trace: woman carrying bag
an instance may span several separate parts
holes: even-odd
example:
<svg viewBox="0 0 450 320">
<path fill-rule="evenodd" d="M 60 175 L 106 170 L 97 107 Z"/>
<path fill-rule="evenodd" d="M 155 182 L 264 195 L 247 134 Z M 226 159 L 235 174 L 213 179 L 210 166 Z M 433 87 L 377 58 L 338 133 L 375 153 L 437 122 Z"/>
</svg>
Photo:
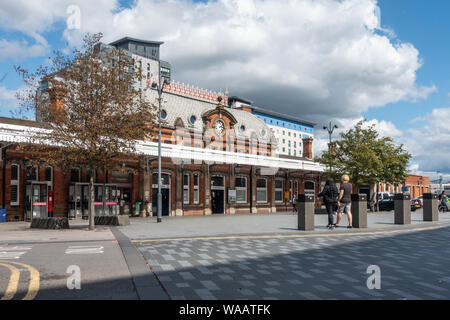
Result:
<svg viewBox="0 0 450 320">
<path fill-rule="evenodd" d="M 334 220 L 334 216 L 337 209 L 337 202 L 339 194 L 337 187 L 336 187 L 332 178 L 328 178 L 324 187 L 321 193 L 319 193 L 318 197 L 323 197 L 324 204 L 325 204 L 328 215 L 328 223 L 327 227 L 331 230 L 333 230 L 335 226 Z"/>
</svg>

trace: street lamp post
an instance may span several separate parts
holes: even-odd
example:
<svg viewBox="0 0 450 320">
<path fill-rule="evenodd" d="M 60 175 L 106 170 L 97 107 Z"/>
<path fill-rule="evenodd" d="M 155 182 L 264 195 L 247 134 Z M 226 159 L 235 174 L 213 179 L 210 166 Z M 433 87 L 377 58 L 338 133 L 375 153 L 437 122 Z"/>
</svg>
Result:
<svg viewBox="0 0 450 320">
<path fill-rule="evenodd" d="M 329 135 L 329 148 L 330 166 L 330 174 L 332 170 L 332 160 L 331 162 L 332 157 L 331 148 L 332 138 L 332 134 L 335 128 L 336 130 L 338 127 L 337 125 L 333 125 L 333 127 L 330 120 L 329 126 L 323 126 L 323 129 L 328 131 Z"/>
<path fill-rule="evenodd" d="M 161 104 L 163 89 L 163 85 L 167 84 L 166 78 L 162 84 L 161 67 L 160 60 L 158 58 L 158 67 L 159 71 L 158 74 L 159 80 L 159 84 L 153 82 L 152 85 L 153 88 L 157 87 L 158 93 L 158 183 L 157 206 L 157 221 L 158 223 L 162 222 L 162 204 L 161 181 L 161 138 L 162 140 L 161 133 Z"/>
</svg>

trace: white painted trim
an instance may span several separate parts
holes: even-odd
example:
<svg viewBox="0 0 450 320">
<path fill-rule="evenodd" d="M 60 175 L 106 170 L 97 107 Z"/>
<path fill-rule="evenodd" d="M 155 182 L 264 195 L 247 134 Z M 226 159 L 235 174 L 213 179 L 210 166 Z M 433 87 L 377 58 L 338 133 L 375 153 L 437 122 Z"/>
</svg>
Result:
<svg viewBox="0 0 450 320">
<path fill-rule="evenodd" d="M 322 165 L 312 161 L 299 160 L 240 153 L 209 149 L 167 144 L 161 143 L 161 149 L 162 157 L 170 158 L 175 162 L 183 163 L 194 161 L 203 161 L 209 164 L 220 163 L 247 165 L 251 165 L 260 167 L 279 168 L 309 171 L 320 172 L 324 172 L 326 168 Z M 5 124 L 0 124 L 0 141 L 10 142 L 14 143 L 29 142 L 29 138 L 36 132 L 49 131 L 41 128 L 29 127 L 17 125 Z M 156 156 L 158 155 L 158 142 L 150 142 L 138 141 L 136 147 L 137 154 L 142 154 Z"/>
</svg>

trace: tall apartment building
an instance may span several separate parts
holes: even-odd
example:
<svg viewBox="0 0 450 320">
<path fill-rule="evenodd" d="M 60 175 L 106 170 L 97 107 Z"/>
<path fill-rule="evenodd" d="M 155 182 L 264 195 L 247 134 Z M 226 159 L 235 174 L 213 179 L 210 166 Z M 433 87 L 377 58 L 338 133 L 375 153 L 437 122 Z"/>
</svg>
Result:
<svg viewBox="0 0 450 320">
<path fill-rule="evenodd" d="M 252 101 L 236 97 L 229 97 L 229 106 L 232 108 L 243 109 L 249 111 L 264 122 L 271 130 L 277 141 L 277 150 L 275 151 L 276 155 L 282 157 L 305 158 L 312 158 L 312 143 L 314 136 L 314 129 L 315 123 L 292 116 L 254 106 Z M 311 154 L 304 154 L 304 143 L 310 143 L 311 145 Z M 310 148 L 305 148 L 309 150 Z"/>
</svg>

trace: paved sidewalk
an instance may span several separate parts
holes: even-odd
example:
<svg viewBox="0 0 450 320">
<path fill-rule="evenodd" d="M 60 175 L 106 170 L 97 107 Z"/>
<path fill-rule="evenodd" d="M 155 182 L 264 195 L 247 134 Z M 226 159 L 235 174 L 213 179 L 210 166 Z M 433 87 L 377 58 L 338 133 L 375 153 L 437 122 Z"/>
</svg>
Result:
<svg viewBox="0 0 450 320">
<path fill-rule="evenodd" d="M 163 223 L 157 223 L 155 217 L 149 218 L 132 218 L 130 226 L 119 227 L 119 230 L 132 240 L 204 237 L 277 234 L 284 235 L 302 235 L 330 233 L 337 234 L 347 234 L 390 231 L 435 227 L 450 224 L 450 214 L 440 214 L 438 222 L 423 222 L 422 209 L 412 213 L 412 225 L 394 225 L 394 212 L 374 213 L 368 213 L 368 229 L 347 229 L 348 220 L 346 216 L 342 217 L 341 226 L 332 231 L 326 229 L 327 215 L 315 215 L 315 231 L 307 232 L 297 230 L 297 215 L 293 213 L 257 214 L 220 215 L 208 216 L 163 217 Z"/>
<path fill-rule="evenodd" d="M 0 223 L 0 244 L 15 243 L 63 242 L 80 241 L 91 241 L 116 240 L 109 227 L 101 226 L 96 226 L 96 231 L 88 231 L 88 224 L 85 220 L 81 221 L 71 220 L 69 223 L 70 229 L 57 230 L 35 229 L 30 229 L 30 222 L 16 222 Z"/>
</svg>

